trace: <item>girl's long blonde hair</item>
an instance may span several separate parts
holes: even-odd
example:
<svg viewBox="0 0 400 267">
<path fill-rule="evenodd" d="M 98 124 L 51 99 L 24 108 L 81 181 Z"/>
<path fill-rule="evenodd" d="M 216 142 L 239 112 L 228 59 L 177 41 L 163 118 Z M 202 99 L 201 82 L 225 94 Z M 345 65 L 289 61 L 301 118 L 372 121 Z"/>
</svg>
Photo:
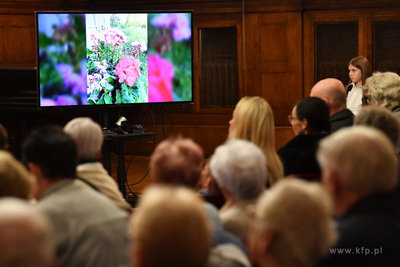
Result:
<svg viewBox="0 0 400 267">
<path fill-rule="evenodd" d="M 283 177 L 283 166 L 281 161 L 276 152 L 275 145 L 275 132 L 274 117 L 272 109 L 266 100 L 258 96 L 248 97 L 244 97 L 238 102 L 234 111 L 235 121 L 235 128 L 229 133 L 229 138 L 244 139 L 252 142 L 261 148 L 266 156 L 268 175 L 268 186 L 272 186 L 276 182 Z"/>
</svg>

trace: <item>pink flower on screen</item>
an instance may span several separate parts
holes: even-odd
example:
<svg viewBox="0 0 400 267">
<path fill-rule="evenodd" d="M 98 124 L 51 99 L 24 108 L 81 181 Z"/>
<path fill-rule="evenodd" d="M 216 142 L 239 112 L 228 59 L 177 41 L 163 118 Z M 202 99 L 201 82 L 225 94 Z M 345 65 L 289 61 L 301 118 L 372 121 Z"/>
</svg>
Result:
<svg viewBox="0 0 400 267">
<path fill-rule="evenodd" d="M 171 28 L 173 32 L 173 37 L 175 41 L 180 41 L 188 39 L 191 37 L 190 21 L 188 16 L 187 14 L 179 13 L 173 13 L 171 14 L 160 14 L 154 17 L 151 22 L 153 26 L 163 28 Z"/>
<path fill-rule="evenodd" d="M 140 61 L 131 57 L 125 56 L 119 60 L 119 61 L 116 67 L 115 74 L 119 77 L 119 81 L 120 83 L 124 82 L 130 87 L 132 87 L 136 81 L 139 76 L 140 78 Z"/>
<path fill-rule="evenodd" d="M 117 29 L 113 28 L 104 33 L 104 35 L 99 37 L 100 42 L 101 41 L 104 41 L 106 45 L 117 46 L 127 42 L 127 38 L 125 34 L 121 31 Z"/>
<path fill-rule="evenodd" d="M 171 25 L 173 28 L 173 36 L 175 40 L 175 41 L 179 41 L 189 39 L 191 36 L 191 32 L 189 19 L 187 15 L 185 14 L 177 13 L 179 14 L 171 14 Z"/>
<path fill-rule="evenodd" d="M 135 41 L 131 43 L 132 46 L 137 47 L 139 48 L 141 52 L 143 52 L 147 50 L 147 46 L 146 41 L 145 41 L 142 39 Z"/>
<path fill-rule="evenodd" d="M 172 64 L 165 59 L 160 57 L 157 53 L 157 55 L 148 55 L 148 62 L 149 84 L 148 92 L 149 94 L 149 102 L 156 102 L 173 101 L 172 90 L 172 80 L 174 76 L 174 68 Z"/>
</svg>

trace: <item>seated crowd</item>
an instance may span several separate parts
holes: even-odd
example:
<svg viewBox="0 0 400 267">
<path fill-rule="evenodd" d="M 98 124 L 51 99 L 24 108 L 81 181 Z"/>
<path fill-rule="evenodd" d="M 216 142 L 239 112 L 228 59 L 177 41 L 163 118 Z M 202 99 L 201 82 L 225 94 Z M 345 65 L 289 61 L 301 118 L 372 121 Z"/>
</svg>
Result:
<svg viewBox="0 0 400 267">
<path fill-rule="evenodd" d="M 75 118 L 63 127 L 52 125 L 39 127 L 30 132 L 22 144 L 21 159 L 16 159 L 9 151 L 7 130 L 0 124 L 0 267 L 34 267 L 165 267 L 264 267 L 296 266 L 300 267 L 351 266 L 398 266 L 400 262 L 400 187 L 399 183 L 400 111 L 400 77 L 393 73 L 375 73 L 367 79 L 363 88 L 370 105 L 362 107 L 355 117 L 346 106 L 346 90 L 341 81 L 332 78 L 321 80 L 311 89 L 310 96 L 303 98 L 293 107 L 289 120 L 295 137 L 282 147 L 275 151 L 273 111 L 266 100 L 258 96 L 241 98 L 233 113 L 226 142 L 217 147 L 209 158 L 205 158 L 203 148 L 193 140 L 185 137 L 169 137 L 158 144 L 151 155 L 149 164 L 152 183 L 144 191 L 136 207 L 132 208 L 122 195 L 114 178 L 107 173 L 100 160 L 103 138 L 100 126 L 90 118 Z"/>
</svg>

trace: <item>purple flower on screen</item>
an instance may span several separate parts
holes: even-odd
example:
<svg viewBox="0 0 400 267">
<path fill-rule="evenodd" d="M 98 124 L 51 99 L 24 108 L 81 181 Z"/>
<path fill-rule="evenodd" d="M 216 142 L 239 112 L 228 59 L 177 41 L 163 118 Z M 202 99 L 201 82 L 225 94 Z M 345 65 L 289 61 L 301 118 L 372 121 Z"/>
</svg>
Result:
<svg viewBox="0 0 400 267">
<path fill-rule="evenodd" d="M 76 100 L 70 96 L 66 95 L 58 95 L 56 99 L 56 105 L 63 106 L 73 105 L 77 105 L 78 104 Z"/>
<path fill-rule="evenodd" d="M 153 26 L 161 28 L 171 28 L 172 30 L 172 34 L 175 41 L 180 41 L 188 39 L 191 37 L 191 33 L 190 22 L 188 15 L 183 13 L 173 13 L 169 14 L 165 13 L 164 14 L 160 14 L 155 16 L 152 20 L 151 22 Z"/>
<path fill-rule="evenodd" d="M 38 27 L 40 33 L 44 33 L 45 34 L 49 37 L 53 36 L 55 30 L 60 27 L 64 24 L 68 22 L 68 14 L 39 14 L 40 19 L 37 21 L 39 22 Z"/>
<path fill-rule="evenodd" d="M 62 63 L 57 66 L 62 77 L 64 81 L 64 85 L 68 88 L 72 88 L 71 89 L 72 94 L 76 95 L 81 94 L 86 94 L 87 81 L 86 80 L 86 63 L 82 64 L 81 65 L 80 69 L 80 73 L 75 73 L 72 66 L 67 64 Z"/>
<path fill-rule="evenodd" d="M 56 106 L 57 104 L 56 102 L 51 99 L 47 98 L 44 98 L 40 100 L 40 105 L 43 106 Z"/>
<path fill-rule="evenodd" d="M 151 22 L 153 26 L 162 28 L 166 28 L 170 27 L 171 22 L 171 18 L 169 14 L 159 14 L 154 17 Z"/>
</svg>

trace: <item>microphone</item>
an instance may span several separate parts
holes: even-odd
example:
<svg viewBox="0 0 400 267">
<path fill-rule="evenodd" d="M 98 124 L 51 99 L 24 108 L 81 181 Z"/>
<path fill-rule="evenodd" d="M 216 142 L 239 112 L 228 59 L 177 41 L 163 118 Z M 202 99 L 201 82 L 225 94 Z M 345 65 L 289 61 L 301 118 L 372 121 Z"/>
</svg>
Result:
<svg viewBox="0 0 400 267">
<path fill-rule="evenodd" d="M 122 133 L 127 134 L 129 133 L 125 131 L 122 126 L 127 123 L 127 119 L 123 116 L 121 116 L 117 121 L 115 124 L 118 130 L 122 131 Z"/>
</svg>

